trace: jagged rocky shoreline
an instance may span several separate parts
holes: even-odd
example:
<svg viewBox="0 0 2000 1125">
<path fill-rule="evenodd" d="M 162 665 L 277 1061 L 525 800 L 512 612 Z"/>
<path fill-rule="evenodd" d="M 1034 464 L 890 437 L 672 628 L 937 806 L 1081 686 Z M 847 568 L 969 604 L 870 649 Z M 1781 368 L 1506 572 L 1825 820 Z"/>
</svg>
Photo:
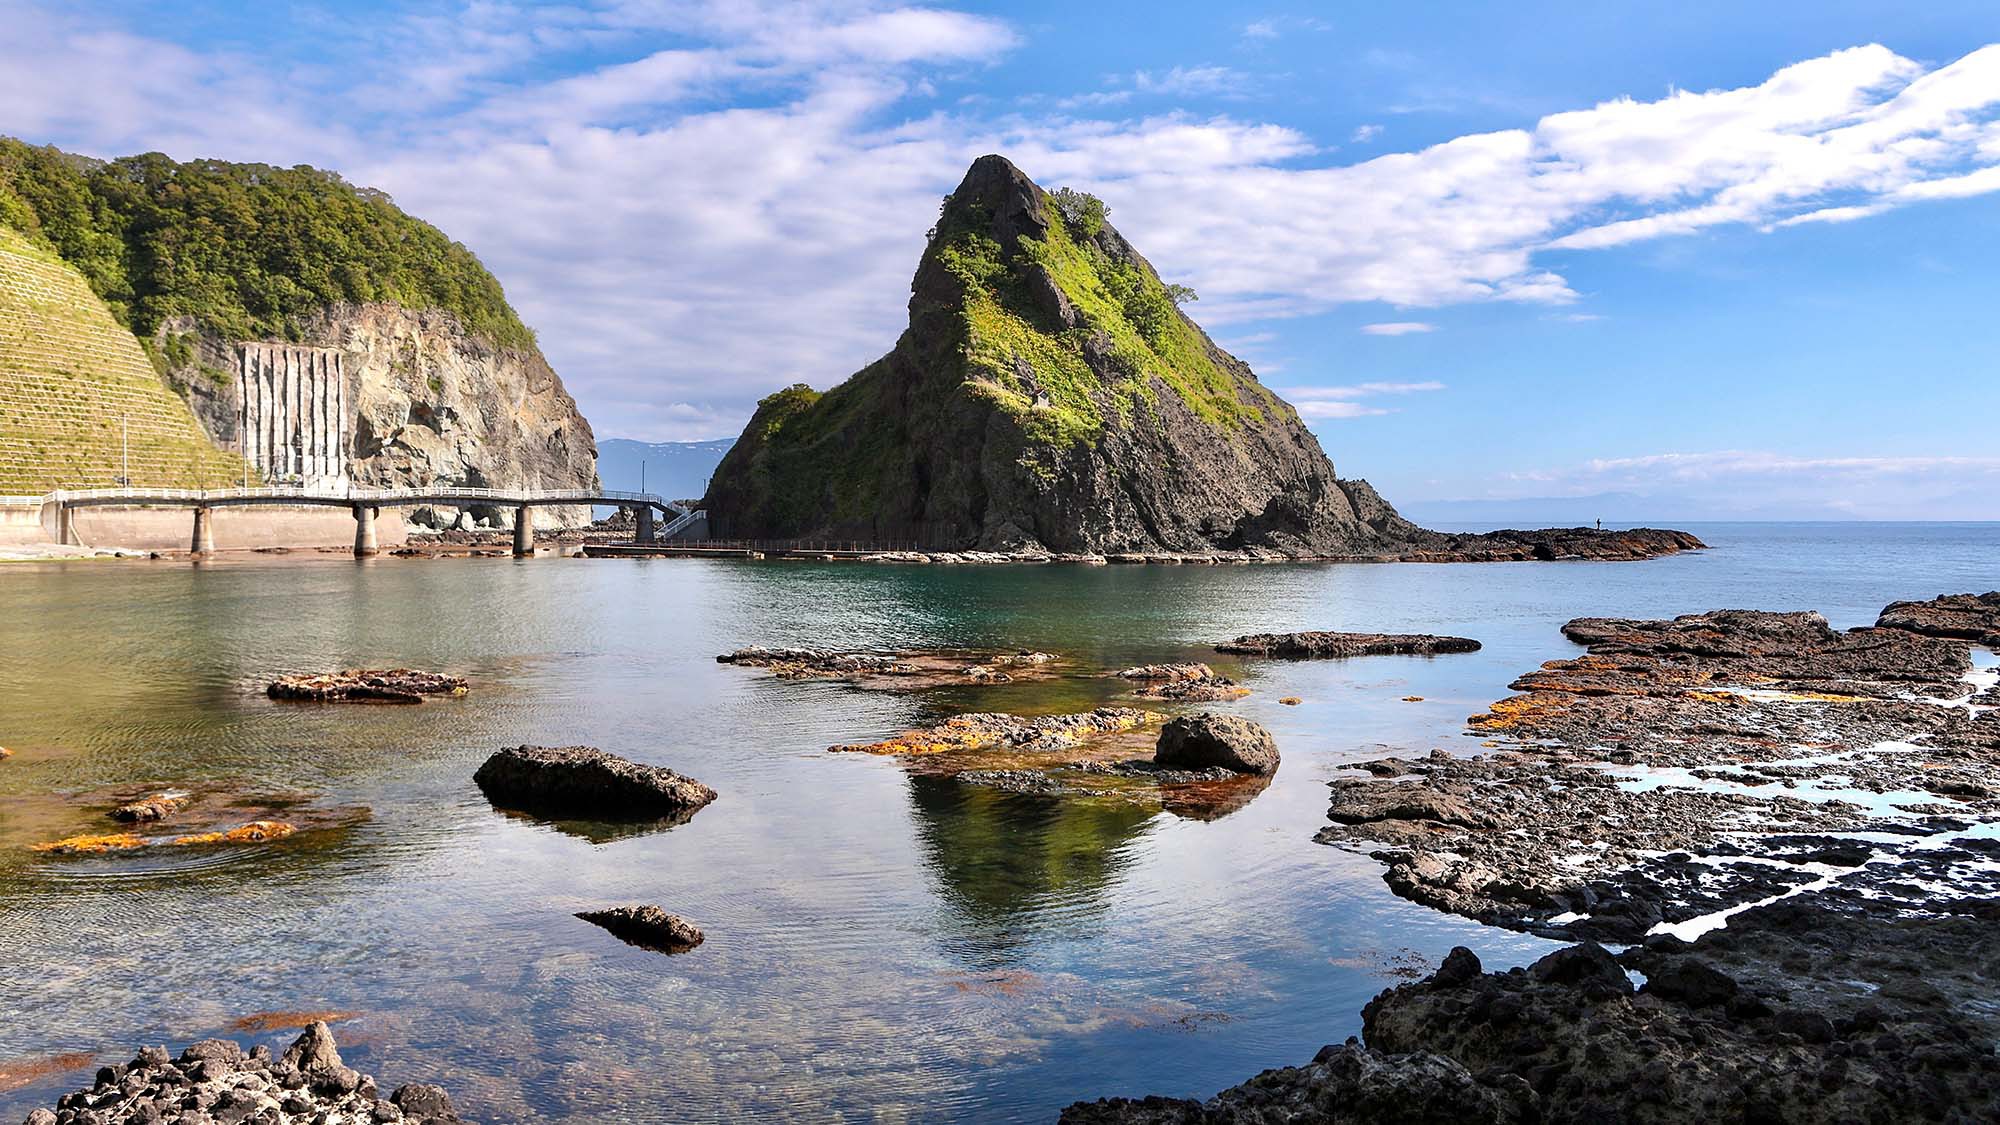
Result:
<svg viewBox="0 0 2000 1125">
<path fill-rule="evenodd" d="M 23 1125 L 335 1125 L 381 1125 L 400 1121 L 412 1125 L 461 1125 L 448 1093 L 434 1085 L 408 1084 L 383 1097 L 374 1078 L 345 1065 L 326 1022 L 315 1022 L 281 1055 L 274 1057 L 269 1047 L 259 1046 L 247 1052 L 235 1041 L 209 1039 L 190 1045 L 176 1058 L 163 1047 L 145 1047 L 130 1063 L 100 1068 L 93 1085 L 63 1096 L 54 1110 L 36 1109 Z"/>
<path fill-rule="evenodd" d="M 1971 646 L 2000 640 L 2000 592 L 1891 604 L 1874 627 L 1836 632 L 1818 614 L 1720 611 L 1667 620 L 1577 619 L 1563 630 L 1586 654 L 1545 664 L 1469 725 L 1496 754 L 1382 759 L 1336 781 L 1324 842 L 1373 854 L 1397 894 L 1492 924 L 1582 940 L 1523 969 L 1485 974 L 1471 950 L 1457 949 L 1431 978 L 1383 993 L 1364 1009 L 1362 1039 L 1326 1048 L 1310 1064 L 1269 1071 L 1207 1100 L 1154 1097 L 1077 1103 L 1062 1115 L 1072 1125 L 1150 1122 L 1984 1121 L 2000 1117 L 2000 767 L 2000 669 L 1971 660 Z"/>
</svg>

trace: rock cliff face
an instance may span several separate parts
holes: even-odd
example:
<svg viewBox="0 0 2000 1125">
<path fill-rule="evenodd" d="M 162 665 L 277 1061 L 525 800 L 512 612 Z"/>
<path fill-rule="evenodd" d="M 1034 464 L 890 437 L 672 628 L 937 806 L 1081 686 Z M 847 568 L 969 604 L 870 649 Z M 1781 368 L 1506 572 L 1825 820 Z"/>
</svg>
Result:
<svg viewBox="0 0 2000 1125">
<path fill-rule="evenodd" d="M 720 537 L 910 540 L 934 547 L 1092 552 L 1229 551 L 1291 555 L 1373 554 L 1401 550 L 1427 534 L 1402 519 L 1362 481 L 1343 481 L 1293 408 L 1258 382 L 1246 364 L 1218 348 L 1176 305 L 1173 291 L 1086 198 L 1053 198 L 1001 156 L 978 159 L 945 205 L 913 281 L 909 325 L 890 353 L 823 395 L 799 385 L 767 398 L 716 473 L 704 504 Z"/>
<path fill-rule="evenodd" d="M 378 303 L 332 306 L 305 318 L 298 340 L 274 344 L 230 340 L 186 317 L 169 320 L 160 329 L 156 351 L 165 354 L 167 340 L 187 341 L 185 364 L 168 372 L 171 381 L 182 388 L 208 431 L 224 448 L 239 449 L 245 437 L 245 396 L 256 394 L 243 366 L 246 346 L 333 353 L 337 356 L 344 427 L 345 475 L 357 484 L 375 487 L 434 484 L 480 487 L 593 487 L 596 483 L 594 434 L 556 374 L 535 346 L 503 346 L 466 330 L 452 313 Z M 536 518 L 546 526 L 588 523 L 589 508 L 542 508 Z M 474 507 L 464 512 L 465 521 L 504 526 L 512 512 Z M 413 511 L 414 522 L 447 525 L 459 518 L 458 512 Z"/>
</svg>

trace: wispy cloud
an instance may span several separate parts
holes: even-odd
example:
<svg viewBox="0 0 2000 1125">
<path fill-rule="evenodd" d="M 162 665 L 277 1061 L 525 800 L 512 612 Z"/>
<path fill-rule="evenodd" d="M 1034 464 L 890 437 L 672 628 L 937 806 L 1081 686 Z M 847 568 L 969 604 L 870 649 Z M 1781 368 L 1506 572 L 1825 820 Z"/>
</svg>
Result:
<svg viewBox="0 0 2000 1125">
<path fill-rule="evenodd" d="M 1589 460 L 1575 465 L 1503 473 L 1490 498 L 1554 498 L 1592 496 L 1611 493 L 1643 498 L 1673 510 L 1706 513 L 1719 518 L 1747 514 L 1799 518 L 1817 515 L 1875 519 L 2000 518 L 2000 456 L 1887 455 L 1830 457 L 1804 456 L 1759 450 L 1722 450 L 1658 453 Z"/>
<path fill-rule="evenodd" d="M 1556 253 L 1672 237 L 1728 223 L 1760 228 L 1854 220 L 1894 208 L 2000 190 L 2000 45 L 1934 67 L 1867 45 L 1786 66 L 1758 85 L 1605 104 L 1354 163 L 1340 163 L 1318 138 L 1271 122 L 1164 108 L 1240 89 L 1241 74 L 1213 64 L 1149 70 L 1083 96 L 1056 119 L 995 115 L 986 101 L 932 97 L 1020 47 L 1022 34 L 1002 19 L 876 0 L 585 0 L 549 8 L 478 2 L 327 29 L 327 53 L 370 57 L 369 68 L 305 65 L 287 55 L 184 47 L 145 36 L 108 14 L 0 0 L 0 94 L 9 132 L 103 156 L 157 149 L 178 156 L 321 164 L 379 188 L 474 248 L 501 278 L 589 413 L 614 435 L 706 437 L 733 430 L 759 395 L 787 381 L 834 382 L 887 348 L 904 317 L 901 298 L 938 200 L 977 154 L 1003 151 L 1043 183 L 1076 185 L 1106 198 L 1121 229 L 1169 276 L 1198 288 L 1205 323 L 1307 315 L 1355 301 L 1416 310 L 1472 301 L 1563 305 L 1575 298 Z M 1381 408 L 1352 397 L 1316 399 L 1332 411 Z M 715 420 L 694 420 L 661 404 L 686 403 Z"/>
<path fill-rule="evenodd" d="M 1383 133 L 1384 127 L 1378 124 L 1362 124 L 1354 129 L 1350 137 L 1352 143 L 1365 144 L 1373 141 Z"/>
<path fill-rule="evenodd" d="M 1362 325 L 1360 331 L 1365 334 L 1379 336 L 1399 336 L 1432 332 L 1436 330 L 1436 325 L 1425 322 L 1385 322 Z"/>
<path fill-rule="evenodd" d="M 1342 419 L 1395 413 L 1396 409 L 1362 401 L 1383 396 L 1396 396 L 1444 390 L 1445 384 L 1435 381 L 1416 382 L 1372 382 L 1333 386 L 1296 386 L 1280 392 L 1292 403 L 1303 417 L 1321 419 Z"/>
</svg>

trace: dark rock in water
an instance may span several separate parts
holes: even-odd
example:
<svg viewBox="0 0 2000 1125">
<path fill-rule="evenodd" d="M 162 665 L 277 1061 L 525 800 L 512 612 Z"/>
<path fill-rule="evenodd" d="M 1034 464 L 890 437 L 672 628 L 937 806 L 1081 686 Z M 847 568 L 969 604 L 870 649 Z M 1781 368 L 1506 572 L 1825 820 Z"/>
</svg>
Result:
<svg viewBox="0 0 2000 1125">
<path fill-rule="evenodd" d="M 2000 649 L 2000 590 L 1981 594 L 1942 595 L 1928 601 L 1901 601 L 1890 604 L 1882 612 L 1876 624 L 1877 629 L 1898 629 L 1928 636 L 1963 639 Z"/>
<path fill-rule="evenodd" d="M 1343 1045 L 1324 1047 L 1307 1066 L 1270 1070 L 1205 1102 L 1153 1096 L 1141 1099 L 1116 1098 L 1072 1104 L 1060 1114 L 1064 1125 L 1260 1125 L 1283 1122 L 1335 1125 L 1496 1125 L 1531 1120 L 1518 1099 L 1480 1084 L 1465 1068 L 1447 1058 L 1426 1051 L 1394 1056 L 1371 1050 L 1352 1040 Z"/>
<path fill-rule="evenodd" d="M 801 383 L 765 398 L 714 473 L 702 505 L 718 538 L 841 539 L 942 549 L 1103 555 L 1118 561 L 1177 561 L 1184 556 L 1490 559 L 1549 557 L 1640 557 L 1700 544 L 1676 533 L 1552 532 L 1521 540 L 1430 533 L 1404 520 L 1363 480 L 1342 480 L 1297 412 L 1180 311 L 1175 292 L 1096 209 L 1071 196 L 1051 196 L 1002 156 L 977 159 L 945 203 L 912 281 L 907 328 L 889 353 L 823 394 Z"/>
<path fill-rule="evenodd" d="M 763 668 L 781 679 L 838 679 L 869 687 L 911 690 L 949 684 L 1004 684 L 1019 678 L 1044 678 L 1057 674 L 1058 656 L 1036 651 L 990 652 L 939 649 L 888 654 L 804 648 L 771 648 L 752 646 L 716 656 L 718 663 Z"/>
<path fill-rule="evenodd" d="M 1467 638 L 1445 636 L 1309 631 L 1278 634 L 1250 634 L 1214 646 L 1218 652 L 1291 658 L 1348 658 L 1367 655 L 1430 655 L 1473 652 L 1480 648 L 1480 642 Z"/>
<path fill-rule="evenodd" d="M 1205 1102 L 1165 1098 L 1078 1103 L 1063 1114 L 1069 1123 L 1465 1122 L 1532 1121 L 1555 1125 L 1762 1121 L 1812 1125 L 1858 1122 L 1974 1122 L 2000 1119 L 2000 1057 L 1991 1049 L 2000 1025 L 1990 968 L 2000 948 L 2000 899 L 1961 901 L 1928 918 L 1870 902 L 1794 899 L 1744 912 L 1695 943 L 1655 939 L 1614 959 L 1598 946 L 1561 949 L 1525 969 L 1481 974 L 1476 957 L 1460 948 L 1429 979 L 1383 992 L 1365 1007 L 1363 1042 L 1325 1048 L 1311 1066 L 1272 1070 Z M 1619 962 L 1647 974 L 1647 987 L 1634 994 Z M 1371 1091 L 1387 1090 L 1394 1099 L 1371 1102 Z"/>
<path fill-rule="evenodd" d="M 64 1095 L 54 1110 L 38 1109 L 29 1114 L 26 1125 L 232 1125 L 238 1121 L 278 1125 L 372 1125 L 383 1122 L 404 1122 L 410 1125 L 462 1125 L 446 1091 L 436 1086 L 404 1086 L 388 1099 L 381 1099 L 374 1079 L 343 1064 L 326 1023 L 316 1021 L 276 1061 L 262 1045 L 247 1054 L 236 1042 L 208 1039 L 189 1046 L 176 1060 L 162 1047 L 146 1047 L 129 1065 L 100 1068 L 95 1086 Z"/>
<path fill-rule="evenodd" d="M 112 819 L 128 823 L 142 823 L 162 820 L 185 808 L 192 799 L 188 794 L 175 792 L 163 792 L 121 805 L 111 812 Z"/>
<path fill-rule="evenodd" d="M 1219 767 L 1246 774 L 1272 774 L 1279 765 L 1279 754 L 1274 738 L 1267 729 L 1249 720 L 1236 716 L 1206 712 L 1172 719 L 1161 729 L 1154 761 L 1163 766 L 1196 769 Z"/>
<path fill-rule="evenodd" d="M 704 939 L 702 931 L 683 918 L 652 904 L 577 913 L 576 917 L 601 927 L 628 944 L 667 953 L 680 953 L 700 945 Z"/>
<path fill-rule="evenodd" d="M 321 674 L 284 675 L 267 686 L 269 698 L 292 701 L 420 703 L 429 695 L 463 695 L 469 687 L 463 677 L 406 669 L 360 669 Z"/>
<path fill-rule="evenodd" d="M 636 763 L 593 747 L 577 746 L 556 748 L 524 746 L 504 750 L 490 757 L 475 774 L 475 782 L 495 805 L 544 814 L 610 819 L 685 817 L 716 799 L 715 790 L 669 769 Z"/>
</svg>

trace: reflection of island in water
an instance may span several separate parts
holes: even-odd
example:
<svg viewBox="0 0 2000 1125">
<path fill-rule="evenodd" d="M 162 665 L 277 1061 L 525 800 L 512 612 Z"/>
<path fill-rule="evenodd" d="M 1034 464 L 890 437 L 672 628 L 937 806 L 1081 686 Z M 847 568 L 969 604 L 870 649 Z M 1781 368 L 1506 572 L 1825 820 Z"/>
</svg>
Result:
<svg viewBox="0 0 2000 1125">
<path fill-rule="evenodd" d="M 1104 893 L 1129 861 L 1131 843 L 1156 812 L 1128 802 L 1053 797 L 1008 792 L 938 776 L 909 776 L 919 839 L 964 953 L 976 961 L 1004 964 L 1042 928 L 1073 924 L 1102 911 Z"/>
</svg>

